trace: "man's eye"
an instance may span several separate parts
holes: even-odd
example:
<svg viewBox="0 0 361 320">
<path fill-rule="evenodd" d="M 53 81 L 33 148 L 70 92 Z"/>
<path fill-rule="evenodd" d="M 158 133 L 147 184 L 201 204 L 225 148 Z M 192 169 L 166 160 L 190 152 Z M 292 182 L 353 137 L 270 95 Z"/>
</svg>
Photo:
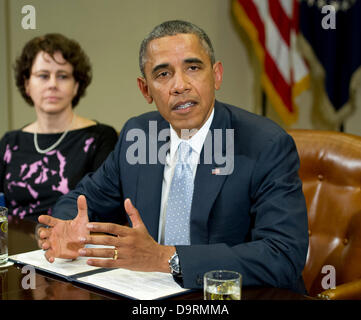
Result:
<svg viewBox="0 0 361 320">
<path fill-rule="evenodd" d="M 169 73 L 166 71 L 164 71 L 160 73 L 157 75 L 157 78 L 161 78 L 166 77 Z"/>
<path fill-rule="evenodd" d="M 193 65 L 188 68 L 193 71 L 199 70 L 199 66 L 195 65 Z"/>
</svg>

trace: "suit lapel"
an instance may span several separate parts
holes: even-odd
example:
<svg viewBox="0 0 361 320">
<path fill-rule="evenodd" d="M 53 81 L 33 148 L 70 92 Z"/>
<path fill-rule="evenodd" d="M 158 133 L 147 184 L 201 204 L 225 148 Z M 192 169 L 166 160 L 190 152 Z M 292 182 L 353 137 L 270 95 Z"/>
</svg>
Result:
<svg viewBox="0 0 361 320">
<path fill-rule="evenodd" d="M 212 158 L 211 163 L 204 163 L 209 161 L 204 161 L 205 145 L 204 143 L 200 157 L 200 161 L 198 165 L 194 185 L 194 190 L 191 213 L 191 244 L 197 244 L 208 243 L 208 225 L 207 227 L 210 212 L 215 200 L 221 189 L 227 175 L 220 175 L 214 174 L 214 171 L 218 166 L 215 160 L 215 153 L 217 150 L 212 149 Z M 216 100 L 214 118 L 211 125 L 210 130 L 212 134 L 212 147 L 214 147 L 213 138 L 214 129 L 222 129 L 222 150 L 218 150 L 224 155 L 226 149 L 225 146 L 225 131 L 227 122 L 224 109 L 223 109 Z"/>
<path fill-rule="evenodd" d="M 147 164 L 143 164 L 139 165 L 139 176 L 137 184 L 137 205 L 143 221 L 151 236 L 157 241 L 158 237 L 159 221 L 161 201 L 163 176 L 164 170 L 165 157 L 161 156 L 155 164 L 149 164 L 149 150 L 147 150 Z M 159 131 L 169 128 L 169 124 L 163 119 L 157 122 L 157 139 L 158 137 Z M 167 141 L 157 141 L 157 152 L 160 148 L 164 148 L 165 143 L 169 143 L 169 136 Z M 147 146 L 149 146 L 149 140 L 147 142 Z M 148 133 L 147 138 L 149 138 Z"/>
</svg>

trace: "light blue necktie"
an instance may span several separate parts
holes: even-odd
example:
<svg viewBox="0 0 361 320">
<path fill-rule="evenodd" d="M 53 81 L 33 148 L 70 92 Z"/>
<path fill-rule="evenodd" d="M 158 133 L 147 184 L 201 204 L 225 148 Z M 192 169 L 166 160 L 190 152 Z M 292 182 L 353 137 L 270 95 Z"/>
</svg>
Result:
<svg viewBox="0 0 361 320">
<path fill-rule="evenodd" d="M 189 144 L 185 142 L 180 142 L 178 149 L 178 161 L 175 168 L 168 198 L 165 227 L 165 245 L 190 245 L 190 216 L 193 193 L 193 175 L 191 167 L 189 163 L 192 150 Z"/>
</svg>

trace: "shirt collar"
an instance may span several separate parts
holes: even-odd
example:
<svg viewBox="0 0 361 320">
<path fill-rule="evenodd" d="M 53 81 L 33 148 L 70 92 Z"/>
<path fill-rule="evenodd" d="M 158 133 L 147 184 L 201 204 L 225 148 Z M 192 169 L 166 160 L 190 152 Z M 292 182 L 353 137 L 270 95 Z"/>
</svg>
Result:
<svg viewBox="0 0 361 320">
<path fill-rule="evenodd" d="M 179 138 L 176 132 L 170 124 L 170 160 L 172 161 L 175 155 L 179 145 L 182 141 L 187 141 L 192 148 L 192 151 L 196 152 L 199 156 L 200 155 L 202 148 L 210 127 L 214 116 L 214 107 L 212 111 L 212 112 L 208 119 L 207 120 L 194 136 L 188 140 L 184 140 Z"/>
</svg>

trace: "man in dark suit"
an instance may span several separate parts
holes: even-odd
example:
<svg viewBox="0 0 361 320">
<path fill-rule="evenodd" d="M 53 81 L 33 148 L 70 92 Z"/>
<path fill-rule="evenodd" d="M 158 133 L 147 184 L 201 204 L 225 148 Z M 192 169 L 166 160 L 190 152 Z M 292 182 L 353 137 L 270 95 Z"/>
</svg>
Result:
<svg viewBox="0 0 361 320">
<path fill-rule="evenodd" d="M 303 293 L 304 287 L 301 275 L 307 255 L 308 242 L 306 206 L 298 173 L 299 161 L 294 142 L 286 132 L 270 120 L 215 100 L 215 91 L 220 88 L 223 72 L 222 63 L 215 61 L 212 46 L 204 31 L 190 23 L 181 21 L 168 21 L 156 27 L 143 41 L 140 52 L 140 66 L 143 76 L 138 78 L 138 86 L 148 103 L 155 102 L 158 112 L 151 112 L 128 120 L 121 132 L 116 148 L 97 171 L 85 177 L 74 190 L 60 199 L 53 210 L 53 217 L 41 216 L 38 221 L 51 227 L 39 230 L 47 258 L 51 263 L 57 257 L 74 258 L 78 256 L 109 257 L 114 259 L 89 259 L 88 264 L 104 267 L 121 267 L 133 270 L 170 272 L 187 288 L 201 288 L 203 273 L 216 269 L 236 270 L 243 275 L 243 285 L 258 285 L 288 288 Z M 190 148 L 188 162 L 181 170 L 190 170 L 178 182 L 178 187 L 187 180 L 180 190 L 171 184 L 179 173 L 177 165 L 181 152 L 179 146 L 185 142 Z M 86 243 L 110 245 L 116 248 L 82 248 Z M 181 199 L 175 209 L 173 203 L 174 192 Z M 91 236 L 88 231 L 103 232 L 111 235 Z M 171 210 L 178 211 L 179 217 L 172 221 Z M 124 216 L 128 217 L 129 226 L 121 225 Z"/>
</svg>

